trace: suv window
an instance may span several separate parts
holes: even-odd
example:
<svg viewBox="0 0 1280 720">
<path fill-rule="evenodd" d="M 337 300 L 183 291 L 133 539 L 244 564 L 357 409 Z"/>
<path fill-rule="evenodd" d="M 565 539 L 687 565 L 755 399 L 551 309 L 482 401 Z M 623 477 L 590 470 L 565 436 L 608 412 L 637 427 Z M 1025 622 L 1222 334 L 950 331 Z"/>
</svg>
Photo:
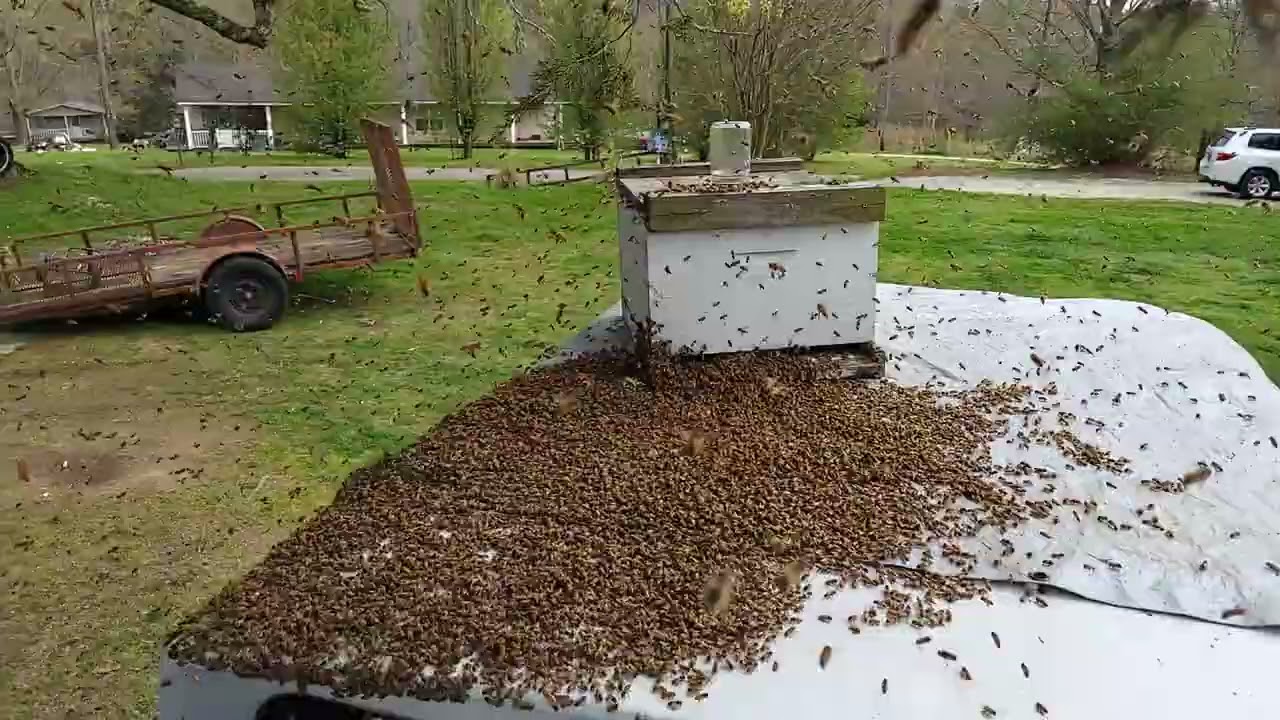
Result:
<svg viewBox="0 0 1280 720">
<path fill-rule="evenodd" d="M 1227 130 L 1216 140 L 1212 144 L 1213 147 L 1224 147 L 1236 134 L 1234 131 Z"/>
<path fill-rule="evenodd" d="M 1280 151 L 1280 134 L 1266 133 L 1255 133 L 1249 139 L 1248 143 L 1249 147 L 1254 148 Z"/>
</svg>

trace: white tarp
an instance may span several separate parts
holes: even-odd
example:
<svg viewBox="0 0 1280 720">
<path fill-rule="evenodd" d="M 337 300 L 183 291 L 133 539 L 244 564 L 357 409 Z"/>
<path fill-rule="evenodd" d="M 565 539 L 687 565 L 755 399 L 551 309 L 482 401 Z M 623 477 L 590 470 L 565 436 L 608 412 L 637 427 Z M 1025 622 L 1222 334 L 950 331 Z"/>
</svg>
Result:
<svg viewBox="0 0 1280 720">
<path fill-rule="evenodd" d="M 888 377 L 915 385 L 932 379 L 962 387 L 986 379 L 1023 381 L 1039 389 L 1055 383 L 1058 395 L 1045 397 L 1076 417 L 1071 428 L 1083 439 L 1131 460 L 1131 473 L 1124 477 L 1083 467 L 1070 468 L 1058 449 L 997 443 L 992 453 L 998 463 L 1026 462 L 1054 471 L 1055 496 L 1097 502 L 1094 512 L 1058 513 L 1059 524 L 1031 521 L 1013 541 L 1017 549 L 996 568 L 989 561 L 1002 553 L 996 533 L 967 548 L 980 556 L 978 575 L 994 579 L 1027 579 L 1032 572 L 1046 572 L 1048 584 L 1103 602 L 1220 621 L 1246 625 L 1280 625 L 1280 452 L 1270 438 L 1280 439 L 1280 392 L 1249 354 L 1218 328 L 1192 317 L 1134 303 L 1104 300 L 1052 300 L 886 285 L 880 287 L 878 344 L 892 356 Z M 1212 475 L 1179 493 L 1159 492 L 1139 483 L 1143 480 L 1177 481 L 1200 463 L 1214 467 Z M 1142 524 L 1154 516 L 1172 535 Z M 1041 422 L 1056 428 L 1056 412 L 1049 412 Z M 1030 356 L 1034 352 L 1046 365 L 1038 370 Z"/>
<path fill-rule="evenodd" d="M 1082 438 L 1132 460 L 1132 473 L 1122 478 L 1084 468 L 1069 469 L 1057 450 L 997 443 L 993 453 L 1002 464 L 1021 460 L 1054 470 L 1057 496 L 1093 500 L 1099 506 L 1078 524 L 1068 511 L 1058 525 L 1032 523 L 1012 539 L 1018 549 L 993 573 L 990 561 L 1002 555 L 995 536 L 973 545 L 989 578 L 1025 580 L 1031 572 L 1047 572 L 1048 583 L 1100 603 L 1049 591 L 1043 607 L 1025 599 L 1019 587 L 996 583 L 988 605 L 976 599 L 955 603 L 951 624 L 922 631 L 908 626 L 866 626 L 855 636 L 840 622 L 820 622 L 822 614 L 841 619 L 864 610 L 879 595 L 873 588 L 850 589 L 808 601 L 796 632 L 771 644 L 778 671 L 720 672 L 707 685 L 708 698 L 670 707 L 639 680 L 615 714 L 593 701 L 555 713 L 535 696 L 535 711 L 491 707 L 478 698 L 468 703 L 428 703 L 407 698 L 357 699 L 350 702 L 408 718 L 460 720 L 537 717 L 660 717 L 760 720 L 782 717 L 858 717 L 903 720 L 984 717 L 987 708 L 998 718 L 1054 718 L 1187 720 L 1271 717 L 1280 700 L 1272 666 L 1280 655 L 1280 633 L 1271 628 L 1224 627 L 1223 611 L 1242 607 L 1246 612 L 1224 621 L 1236 625 L 1280 625 L 1280 580 L 1265 564 L 1280 561 L 1280 456 L 1268 438 L 1280 435 L 1280 392 L 1243 348 L 1204 321 L 1138 304 L 1103 300 L 1052 300 L 880 285 L 877 343 L 891 355 L 887 375 L 892 381 L 919 384 L 934 380 L 952 388 L 1015 379 L 1041 389 L 1055 382 L 1059 393 L 1042 399 L 1078 416 L 1072 427 Z M 164 720 L 249 720 L 267 697 L 299 688 L 166 661 L 161 668 L 160 717 Z M 566 354 L 616 347 L 624 333 L 615 307 L 568 345 Z M 1142 479 L 1176 480 L 1202 460 L 1222 468 L 1181 494 L 1153 491 L 1139 484 Z M 1134 511 L 1150 503 L 1173 538 L 1140 524 Z M 1114 530 L 1095 519 L 1099 514 L 1135 530 Z M 825 670 L 817 666 L 823 647 L 833 649 Z M 329 691 L 311 685 L 304 692 L 324 697 Z M 1048 362 L 1037 374 L 1031 353 Z M 1042 421 L 1056 428 L 1056 412 Z"/>
<path fill-rule="evenodd" d="M 975 599 L 954 604 L 951 624 L 921 631 L 903 625 L 864 628 L 860 635 L 849 634 L 841 622 L 820 623 L 821 613 L 840 618 L 862 611 L 876 596 L 868 589 L 842 591 L 828 600 L 816 595 L 808 603 L 796 632 L 770 646 L 780 666 L 749 673 L 720 671 L 707 686 L 708 697 L 700 702 L 686 698 L 675 711 L 652 691 L 652 681 L 638 680 L 616 713 L 595 702 L 554 712 L 536 695 L 529 698 L 539 706 L 532 711 L 492 707 L 478 697 L 467 703 L 432 703 L 401 697 L 353 700 L 354 704 L 415 720 L 518 720 L 532 718 L 676 718 L 692 720 L 774 720 L 778 718 L 866 718 L 870 720 L 981 719 L 984 705 L 997 712 L 996 718 L 1039 720 L 1037 702 L 1054 718 L 1101 720 L 1184 720 L 1269 718 L 1280 701 L 1280 687 L 1274 681 L 1274 661 L 1280 654 L 1280 636 L 1270 630 L 1231 627 L 1116 607 L 1065 596 L 1048 595 L 1047 608 L 1021 601 L 1016 590 L 996 587 L 989 606 Z M 273 695 L 298 691 L 296 686 L 166 662 L 161 666 L 160 720 L 252 720 L 258 707 Z M 833 648 L 827 669 L 818 669 L 818 658 L 824 646 Z M 328 691 L 312 684 L 304 692 L 327 698 Z M 938 656 L 939 649 L 955 654 L 955 661 Z"/>
<path fill-rule="evenodd" d="M 1057 394 L 1038 396 L 1044 428 L 1057 429 L 1057 409 L 1076 415 L 1069 426 L 1080 438 L 1130 460 L 1130 473 L 1123 476 L 1070 464 L 1056 448 L 999 442 L 992 448 L 995 461 L 1004 465 L 1023 461 L 1052 472 L 1053 496 L 1098 503 L 1092 512 L 1057 512 L 1057 525 L 1033 520 L 1009 538 L 1017 550 L 1007 557 L 994 531 L 965 547 L 980 558 L 973 577 L 1025 581 L 1035 577 L 1057 587 L 1102 602 L 1241 625 L 1280 625 L 1280 448 L 1280 393 L 1250 354 L 1214 326 L 1187 315 L 1129 302 L 1091 299 L 1059 300 L 882 284 L 878 288 L 877 345 L 889 355 L 887 378 L 905 384 L 937 383 L 946 388 L 970 387 L 984 380 L 1021 382 L 1042 390 L 1056 385 Z M 608 312 L 569 346 L 570 351 L 599 349 L 616 343 L 621 326 Z M 1177 481 L 1201 462 L 1215 468 L 1211 476 L 1180 493 L 1160 492 L 1139 483 L 1144 480 Z M 1161 530 L 1142 524 L 1155 516 Z M 1045 363 L 1041 369 L 1032 361 L 1032 352 Z M 1033 488 L 1028 497 L 1050 497 Z"/>
</svg>

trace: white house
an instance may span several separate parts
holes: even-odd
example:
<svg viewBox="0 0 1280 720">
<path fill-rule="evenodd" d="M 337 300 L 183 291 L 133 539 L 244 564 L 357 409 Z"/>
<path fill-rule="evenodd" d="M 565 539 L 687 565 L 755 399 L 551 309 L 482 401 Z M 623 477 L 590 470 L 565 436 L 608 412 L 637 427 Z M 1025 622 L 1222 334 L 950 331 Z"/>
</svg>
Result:
<svg viewBox="0 0 1280 720">
<path fill-rule="evenodd" d="M 68 101 L 27 112 L 25 120 L 29 138 L 33 141 L 46 140 L 61 134 L 76 143 L 105 141 L 107 136 L 105 114 L 101 106 L 86 102 L 72 102 Z"/>
<path fill-rule="evenodd" d="M 270 149 L 275 143 L 273 109 L 285 105 L 275 95 L 268 73 L 260 68 L 247 66 L 188 63 L 178 68 L 175 77 L 175 100 L 181 115 L 185 146 L 192 149 L 205 148 L 239 148 L 247 144 L 256 149 Z"/>
<path fill-rule="evenodd" d="M 240 148 L 247 144 L 256 149 L 268 149 L 275 146 L 278 125 L 276 113 L 291 104 L 274 90 L 268 70 L 256 66 L 189 63 L 178 68 L 175 79 L 175 98 L 182 120 L 183 139 L 187 148 Z M 398 136 L 402 145 L 445 144 L 450 142 L 448 110 L 431 98 L 419 76 L 404 92 L 415 99 L 406 102 L 390 100 L 377 104 L 379 119 L 399 128 Z M 500 144 L 519 146 L 555 146 L 559 145 L 562 103 L 551 102 L 511 120 L 497 138 Z M 510 90 L 487 103 L 492 109 L 490 120 L 502 118 L 517 97 L 529 91 L 528 70 L 512 64 Z M 478 143 L 487 143 L 492 132 L 492 125 L 477 138 Z"/>
</svg>

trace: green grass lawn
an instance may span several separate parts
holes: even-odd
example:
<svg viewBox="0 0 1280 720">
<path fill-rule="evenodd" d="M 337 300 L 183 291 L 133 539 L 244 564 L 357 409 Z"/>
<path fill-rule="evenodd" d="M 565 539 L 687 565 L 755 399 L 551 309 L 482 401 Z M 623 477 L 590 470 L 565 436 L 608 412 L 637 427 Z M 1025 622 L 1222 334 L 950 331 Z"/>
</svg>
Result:
<svg viewBox="0 0 1280 720">
<path fill-rule="evenodd" d="M 112 151 L 95 145 L 95 153 L 18 153 L 18 160 L 33 169 L 80 167 L 123 170 L 154 170 L 161 166 L 172 169 L 217 166 L 361 166 L 369 164 L 364 150 L 355 150 L 345 159 L 289 151 L 241 153 L 229 151 L 179 153 L 151 148 L 137 153 L 127 150 Z M 1026 169 L 1026 165 L 982 158 L 961 159 L 927 156 L 909 157 L 892 157 L 878 154 L 834 151 L 819 154 L 807 167 L 819 173 L 877 178 L 897 174 L 941 173 L 959 170 L 1005 171 L 1013 169 Z M 520 169 L 581 161 L 581 155 L 577 150 L 477 148 L 472 159 L 463 160 L 448 148 L 403 149 L 402 158 L 407 167 L 464 167 L 499 168 L 510 167 Z M 642 162 L 651 163 L 653 156 L 647 156 Z"/>
<path fill-rule="evenodd" d="M 9 549 L 0 576 L 0 718 L 81 716 L 151 718 L 159 641 L 173 624 L 329 499 L 349 472 L 411 442 L 459 404 L 475 399 L 583 325 L 617 298 L 615 215 L 607 187 L 590 183 L 502 192 L 479 184 L 414 183 L 428 249 L 418 258 L 368 270 L 334 271 L 306 279 L 286 320 L 270 332 L 236 335 L 185 320 L 97 323 L 36 331 L 28 346 L 0 359 L 0 467 L 0 546 Z M 881 280 L 1056 297 L 1112 297 L 1141 301 L 1193 314 L 1220 326 L 1253 353 L 1273 379 L 1280 379 L 1280 315 L 1275 312 L 1280 276 L 1280 221 L 1253 208 L 1031 199 L 894 189 L 882 231 Z M 192 183 L 127 173 L 117 162 L 41 164 L 38 175 L 0 188 L 3 234 L 21 234 L 211 205 L 247 204 L 298 195 L 297 184 Z M 251 436 L 210 458 L 200 481 L 79 491 L 55 486 L 47 498 L 13 480 L 6 449 L 99 447 L 75 432 L 103 417 L 127 416 L 121 432 L 136 424 L 162 434 L 197 414 L 215 436 L 241 424 Z M 431 281 L 429 298 L 416 289 L 419 274 Z M 193 443 L 183 436 L 172 441 L 175 454 Z"/>
<path fill-rule="evenodd" d="M 104 146 L 95 146 L 93 152 L 16 153 L 18 161 L 30 167 L 41 168 L 49 165 L 152 169 L 157 167 L 184 168 L 218 166 L 332 166 L 369 165 L 368 156 L 363 148 L 353 149 L 346 158 L 284 150 L 269 152 L 244 153 L 226 150 L 214 152 L 198 151 L 178 152 L 151 148 L 140 152 L 123 149 L 113 151 Z M 581 153 L 575 150 L 559 150 L 547 148 L 475 148 L 472 159 L 463 159 L 451 148 L 402 148 L 402 158 L 405 166 L 438 167 L 471 167 L 500 168 L 508 166 L 522 168 L 581 161 Z"/>
</svg>

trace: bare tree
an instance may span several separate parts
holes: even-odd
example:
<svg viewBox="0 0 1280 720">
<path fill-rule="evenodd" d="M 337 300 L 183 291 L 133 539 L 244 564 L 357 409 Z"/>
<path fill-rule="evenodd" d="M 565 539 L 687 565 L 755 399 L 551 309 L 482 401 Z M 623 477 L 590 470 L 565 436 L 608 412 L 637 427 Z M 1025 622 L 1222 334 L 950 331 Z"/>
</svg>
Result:
<svg viewBox="0 0 1280 720">
<path fill-rule="evenodd" d="M 461 145 L 463 158 L 471 158 L 476 135 L 485 116 L 486 105 L 503 74 L 504 57 L 512 51 L 503 43 L 510 35 L 511 25 L 505 0 L 425 0 L 425 40 L 429 51 L 428 72 L 435 96 L 450 110 L 454 132 Z"/>
<path fill-rule="evenodd" d="M 533 75 L 531 91 L 510 111 L 509 117 L 515 117 L 554 98 L 566 101 L 569 112 L 568 125 L 586 160 L 597 160 L 620 109 L 634 103 L 634 75 L 631 58 L 631 36 L 639 11 L 639 3 L 631 0 L 540 0 L 536 21 L 523 14 L 517 19 L 542 33 L 547 47 Z"/>
<path fill-rule="evenodd" d="M 0 63 L 3 67 L 8 109 L 20 145 L 29 142 L 26 121 L 26 116 L 34 102 L 56 86 L 62 74 L 64 62 L 73 58 L 39 35 L 42 28 L 41 15 L 47 4 L 47 0 L 4 0 L 0 7 Z"/>
<path fill-rule="evenodd" d="M 875 33 L 867 30 L 876 1 L 776 0 L 751 6 L 707 0 L 695 0 L 679 5 L 680 17 L 673 21 L 679 38 L 676 112 L 697 139 L 715 115 L 747 120 L 752 124 L 753 152 L 767 156 L 784 151 L 784 145 L 794 143 L 809 153 L 821 128 L 814 122 L 848 114 L 851 91 L 861 92 L 859 81 L 860 50 Z"/>
</svg>

